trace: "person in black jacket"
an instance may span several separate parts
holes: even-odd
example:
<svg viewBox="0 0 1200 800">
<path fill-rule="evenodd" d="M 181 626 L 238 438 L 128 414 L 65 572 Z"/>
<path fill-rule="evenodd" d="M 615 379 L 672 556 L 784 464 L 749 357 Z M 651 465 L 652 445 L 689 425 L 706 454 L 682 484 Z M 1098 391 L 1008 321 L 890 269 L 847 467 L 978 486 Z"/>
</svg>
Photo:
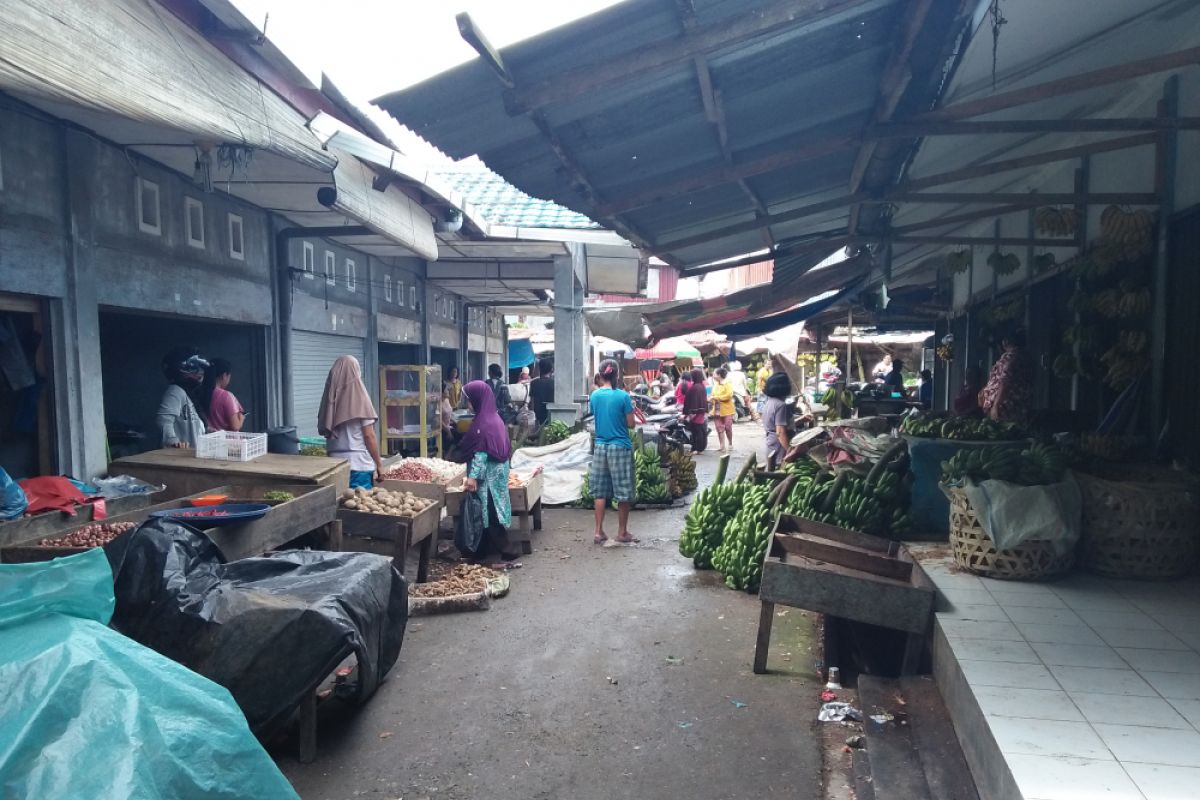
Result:
<svg viewBox="0 0 1200 800">
<path fill-rule="evenodd" d="M 538 364 L 538 370 L 539 376 L 529 384 L 529 399 L 538 425 L 546 424 L 549 419 L 548 404 L 555 402 L 553 367 L 553 362 L 547 358 L 542 358 Z"/>
<path fill-rule="evenodd" d="M 512 425 L 516 419 L 516 411 L 512 405 L 509 387 L 503 376 L 503 371 L 499 364 L 492 363 L 488 368 L 489 377 L 487 383 L 491 389 L 495 399 L 497 412 L 506 425 Z"/>
</svg>

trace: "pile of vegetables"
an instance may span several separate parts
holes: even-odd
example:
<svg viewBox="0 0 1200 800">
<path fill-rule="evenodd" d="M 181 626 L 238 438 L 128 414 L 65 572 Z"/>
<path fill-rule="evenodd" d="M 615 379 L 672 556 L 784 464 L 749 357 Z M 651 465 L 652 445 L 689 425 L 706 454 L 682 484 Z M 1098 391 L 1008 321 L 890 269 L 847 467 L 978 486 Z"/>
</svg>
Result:
<svg viewBox="0 0 1200 800">
<path fill-rule="evenodd" d="M 763 563 L 777 511 L 770 499 L 774 490 L 766 485 L 752 485 L 742 496 L 740 506 L 728 527 L 722 543 L 712 554 L 712 564 L 723 576 L 727 587 L 757 593 L 761 579 Z"/>
<path fill-rule="evenodd" d="M 127 522 L 118 522 L 114 523 L 97 523 L 86 525 L 64 536 L 41 539 L 39 546 L 56 547 L 88 548 L 106 545 L 120 535 L 137 527 L 137 523 Z"/>
<path fill-rule="evenodd" d="M 557 443 L 564 440 L 570 436 L 570 428 L 563 422 L 559 420 L 550 420 L 543 425 L 541 433 L 539 437 L 539 445 L 549 445 Z"/>
<path fill-rule="evenodd" d="M 263 493 L 263 499 L 267 501 L 276 502 L 287 502 L 293 500 L 294 496 L 291 492 L 280 490 L 270 490 Z"/>
<path fill-rule="evenodd" d="M 1061 481 L 1070 462 L 1069 454 L 1060 448 L 1041 444 L 1036 444 L 1021 452 L 1013 448 L 981 448 L 961 451 L 947 461 L 942 463 L 943 479 L 949 483 L 960 483 L 968 479 L 978 482 L 986 480 L 999 480 L 1029 486 L 1054 484 Z"/>
<path fill-rule="evenodd" d="M 905 442 L 896 442 L 872 467 L 865 476 L 847 468 L 836 475 L 819 469 L 814 462 L 792 468 L 799 471 L 796 482 L 784 504 L 784 513 L 869 534 L 899 538 L 910 532 L 912 523 L 909 514 L 911 478 L 907 476 L 909 460 Z"/>
<path fill-rule="evenodd" d="M 313 456 L 322 457 L 327 456 L 326 447 L 322 445 L 304 445 L 300 447 L 299 454 L 305 456 Z"/>
<path fill-rule="evenodd" d="M 1027 437 L 1027 433 L 1014 423 L 1002 423 L 987 418 L 979 419 L 960 417 L 946 419 L 935 417 L 910 417 L 903 423 L 902 432 L 907 435 L 923 438 L 936 438 L 966 441 L 1008 441 L 1019 440 Z"/>
<path fill-rule="evenodd" d="M 433 565 L 430 582 L 411 584 L 408 591 L 409 597 L 447 597 L 481 593 L 487 589 L 488 582 L 500 577 L 501 573 L 483 566 L 468 564 L 458 564 L 450 565 L 439 562 Z"/>
<path fill-rule="evenodd" d="M 382 473 L 382 479 L 405 480 L 446 484 L 463 474 L 465 469 L 464 465 L 437 458 L 414 458 L 405 458 L 397 465 Z"/>
<path fill-rule="evenodd" d="M 680 555 L 691 558 L 696 569 L 710 569 L 713 565 L 713 553 L 723 542 L 726 530 L 742 505 L 747 492 L 753 485 L 746 482 L 715 483 L 702 491 L 695 497 L 687 514 L 679 545 Z"/>
<path fill-rule="evenodd" d="M 667 484 L 667 474 L 662 467 L 656 447 L 650 445 L 635 447 L 634 456 L 635 486 L 635 498 L 637 502 L 656 504 L 670 503 L 673 499 Z"/>
<path fill-rule="evenodd" d="M 415 495 L 411 492 L 392 491 L 379 487 L 368 490 L 360 488 L 348 490 L 341 495 L 340 504 L 342 508 L 369 513 L 399 516 L 414 516 L 434 505 L 435 501 Z"/>
<path fill-rule="evenodd" d="M 667 459 L 668 479 L 668 488 L 672 497 L 679 497 L 692 492 L 699 486 L 696 476 L 696 465 L 694 459 L 681 448 L 671 448 Z"/>
</svg>

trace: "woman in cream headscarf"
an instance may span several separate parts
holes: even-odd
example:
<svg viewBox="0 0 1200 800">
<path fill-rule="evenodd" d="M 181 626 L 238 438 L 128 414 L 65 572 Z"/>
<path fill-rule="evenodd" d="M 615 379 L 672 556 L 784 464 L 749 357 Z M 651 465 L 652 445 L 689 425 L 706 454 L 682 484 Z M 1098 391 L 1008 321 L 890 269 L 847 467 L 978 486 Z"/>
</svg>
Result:
<svg viewBox="0 0 1200 800">
<path fill-rule="evenodd" d="M 326 438 L 328 456 L 346 459 L 350 466 L 350 488 L 373 488 L 374 481 L 383 468 L 374 425 L 379 418 L 363 383 L 359 362 L 352 355 L 343 355 L 335 361 L 327 378 L 318 413 L 318 432 Z"/>
</svg>

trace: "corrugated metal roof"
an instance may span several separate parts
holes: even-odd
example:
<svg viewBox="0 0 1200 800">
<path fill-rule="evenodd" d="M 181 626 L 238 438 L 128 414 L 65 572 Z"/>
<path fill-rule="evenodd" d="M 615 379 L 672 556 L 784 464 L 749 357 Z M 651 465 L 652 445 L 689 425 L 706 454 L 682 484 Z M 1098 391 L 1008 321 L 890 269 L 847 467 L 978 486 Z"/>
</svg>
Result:
<svg viewBox="0 0 1200 800">
<path fill-rule="evenodd" d="M 550 201 L 537 199 L 523 192 L 486 167 L 481 165 L 458 165 L 452 169 L 434 169 L 435 174 L 453 186 L 487 222 L 498 225 L 532 228 L 580 229 L 598 229 L 598 225 L 586 216 Z"/>
<path fill-rule="evenodd" d="M 612 218 L 598 218 L 597 206 L 686 178 L 795 148 L 835 135 L 857 137 L 873 113 L 883 73 L 909 4 L 903 0 L 817 0 L 789 4 L 799 16 L 761 35 L 705 51 L 704 56 L 726 120 L 728 162 L 706 111 L 693 58 L 685 58 L 565 97 L 556 97 L 540 109 L 553 134 L 595 192 L 582 191 L 529 114 L 510 114 L 497 76 L 479 59 L 377 101 L 403 123 L 457 159 L 476 154 L 490 167 L 531 196 L 549 198 L 612 227 Z M 674 0 L 632 0 L 504 50 L 501 55 L 517 86 L 508 96 L 510 105 L 579 74 L 585 67 L 643 58 L 678 41 L 686 29 Z M 691 266 L 762 249 L 765 237 L 759 231 L 739 232 L 674 248 L 668 244 L 755 219 L 756 204 L 741 185 L 730 182 L 622 212 L 616 221 L 670 261 Z M 846 192 L 857 149 L 852 146 L 746 180 L 767 213 L 775 214 Z M 695 0 L 695 31 L 712 26 L 736 26 L 757 15 L 779 12 L 779 1 Z M 847 225 L 848 208 L 771 227 L 776 241 Z M 955 5 L 948 0 L 934 0 L 935 9 Z"/>
</svg>

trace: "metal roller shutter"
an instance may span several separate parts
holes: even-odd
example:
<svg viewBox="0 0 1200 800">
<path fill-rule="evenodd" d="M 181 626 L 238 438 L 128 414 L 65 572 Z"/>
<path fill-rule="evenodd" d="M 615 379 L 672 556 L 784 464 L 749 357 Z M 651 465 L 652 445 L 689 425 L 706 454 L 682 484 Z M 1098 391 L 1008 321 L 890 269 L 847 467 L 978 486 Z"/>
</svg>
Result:
<svg viewBox="0 0 1200 800">
<path fill-rule="evenodd" d="M 309 332 L 296 330 L 292 335 L 293 378 L 295 419 L 299 436 L 317 436 L 317 415 L 327 376 L 334 361 L 339 357 L 346 354 L 355 355 L 363 365 L 365 354 L 365 340 L 361 338 Z M 367 381 L 368 392 L 373 396 L 372 383 Z"/>
</svg>

